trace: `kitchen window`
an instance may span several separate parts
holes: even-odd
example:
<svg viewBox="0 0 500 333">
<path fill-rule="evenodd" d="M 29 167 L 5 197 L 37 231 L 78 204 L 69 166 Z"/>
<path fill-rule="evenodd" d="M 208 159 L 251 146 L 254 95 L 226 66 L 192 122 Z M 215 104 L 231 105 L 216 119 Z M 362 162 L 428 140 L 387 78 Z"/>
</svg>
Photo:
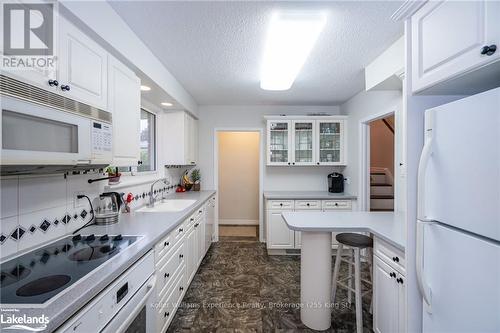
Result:
<svg viewBox="0 0 500 333">
<path fill-rule="evenodd" d="M 144 109 L 141 109 L 140 126 L 140 159 L 141 163 L 137 167 L 137 172 L 148 172 L 156 170 L 156 115 Z M 121 167 L 118 171 L 125 172 L 131 172 L 133 167 Z"/>
</svg>

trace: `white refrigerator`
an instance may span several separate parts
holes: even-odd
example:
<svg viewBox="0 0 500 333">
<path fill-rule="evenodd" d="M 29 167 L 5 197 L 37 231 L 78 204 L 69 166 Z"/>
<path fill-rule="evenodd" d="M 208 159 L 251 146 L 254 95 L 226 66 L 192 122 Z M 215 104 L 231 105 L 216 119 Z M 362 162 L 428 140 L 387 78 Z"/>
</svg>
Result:
<svg viewBox="0 0 500 333">
<path fill-rule="evenodd" d="M 423 300 L 423 332 L 500 332 L 500 88 L 492 90 L 427 110 L 425 116 L 425 142 L 420 160 L 418 176 L 418 212 L 416 248 L 417 279 Z"/>
</svg>

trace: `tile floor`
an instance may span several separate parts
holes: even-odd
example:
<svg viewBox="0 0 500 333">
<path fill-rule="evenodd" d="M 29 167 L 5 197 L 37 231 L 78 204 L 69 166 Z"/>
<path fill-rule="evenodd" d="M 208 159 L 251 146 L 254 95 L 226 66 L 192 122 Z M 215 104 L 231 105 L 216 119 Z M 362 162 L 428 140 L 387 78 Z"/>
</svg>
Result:
<svg viewBox="0 0 500 333">
<path fill-rule="evenodd" d="M 221 241 L 212 245 L 193 280 L 167 332 L 313 332 L 300 322 L 300 310 L 297 306 L 300 301 L 300 256 L 268 256 L 264 244 L 253 242 Z M 349 306 L 345 290 L 339 289 L 337 301 L 333 306 L 332 325 L 328 332 L 355 332 L 354 304 Z M 366 332 L 372 332 L 372 316 L 368 313 L 370 299 L 365 299 L 363 320 Z M 341 274 L 345 274 L 347 269 L 345 265 Z"/>
</svg>

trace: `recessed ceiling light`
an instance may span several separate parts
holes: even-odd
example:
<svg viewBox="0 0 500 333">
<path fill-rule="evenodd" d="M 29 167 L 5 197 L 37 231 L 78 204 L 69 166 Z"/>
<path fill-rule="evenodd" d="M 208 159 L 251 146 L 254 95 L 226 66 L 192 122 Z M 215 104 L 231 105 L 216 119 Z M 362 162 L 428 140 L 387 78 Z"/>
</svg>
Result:
<svg viewBox="0 0 500 333">
<path fill-rule="evenodd" d="M 143 85 L 141 85 L 140 88 L 141 91 L 150 91 L 151 89 L 150 87 Z"/>
<path fill-rule="evenodd" d="M 173 104 L 169 102 L 162 102 L 161 105 L 169 107 L 174 105 Z"/>
<path fill-rule="evenodd" d="M 276 13 L 272 16 L 270 26 L 268 32 L 261 75 L 260 87 L 265 90 L 288 90 L 292 85 L 326 23 L 326 14 L 323 12 L 286 12 L 284 13 Z"/>
</svg>

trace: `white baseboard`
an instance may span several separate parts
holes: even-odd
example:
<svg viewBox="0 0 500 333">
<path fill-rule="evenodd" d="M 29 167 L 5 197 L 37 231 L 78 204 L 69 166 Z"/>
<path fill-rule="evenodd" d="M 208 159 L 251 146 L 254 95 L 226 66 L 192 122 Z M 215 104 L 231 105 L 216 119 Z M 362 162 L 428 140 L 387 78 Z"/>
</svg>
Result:
<svg viewBox="0 0 500 333">
<path fill-rule="evenodd" d="M 259 225 L 259 221 L 258 220 L 238 219 L 220 219 L 219 217 L 219 225 Z"/>
</svg>

